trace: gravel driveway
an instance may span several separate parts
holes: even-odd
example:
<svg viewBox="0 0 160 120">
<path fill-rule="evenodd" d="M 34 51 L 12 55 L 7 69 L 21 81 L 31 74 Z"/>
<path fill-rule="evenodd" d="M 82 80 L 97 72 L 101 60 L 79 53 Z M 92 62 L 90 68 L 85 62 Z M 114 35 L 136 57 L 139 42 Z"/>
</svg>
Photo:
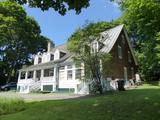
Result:
<svg viewBox="0 0 160 120">
<path fill-rule="evenodd" d="M 33 101 L 37 101 L 52 100 L 58 100 L 67 99 L 78 98 L 85 97 L 85 95 L 79 95 L 71 93 L 52 93 L 44 94 L 38 93 L 22 94 L 14 92 L 0 92 L 0 97 L 15 98 L 21 98 L 28 102 Z"/>
</svg>

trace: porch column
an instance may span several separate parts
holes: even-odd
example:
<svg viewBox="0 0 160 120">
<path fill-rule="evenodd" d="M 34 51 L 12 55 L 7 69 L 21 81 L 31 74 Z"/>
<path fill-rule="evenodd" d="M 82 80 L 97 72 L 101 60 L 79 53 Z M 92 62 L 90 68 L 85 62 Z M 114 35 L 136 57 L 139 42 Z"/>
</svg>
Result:
<svg viewBox="0 0 160 120">
<path fill-rule="evenodd" d="M 76 64 L 72 65 L 72 80 L 75 80 L 76 78 L 76 65 L 74 65 Z"/>
<path fill-rule="evenodd" d="M 53 86 L 55 86 L 53 91 L 56 91 L 58 87 L 58 72 L 57 65 L 55 65 L 54 68 L 54 77 L 55 85 Z"/>
<path fill-rule="evenodd" d="M 41 78 L 45 77 L 44 76 L 44 69 L 41 69 Z"/>
<path fill-rule="evenodd" d="M 34 70 L 33 73 L 33 80 L 36 81 L 36 70 Z"/>
<path fill-rule="evenodd" d="M 74 93 L 77 94 L 78 94 L 78 85 L 76 83 L 74 90 L 75 90 Z"/>
<path fill-rule="evenodd" d="M 26 71 L 25 76 L 25 80 L 27 80 L 28 75 L 28 71 Z"/>
<path fill-rule="evenodd" d="M 19 81 L 21 77 L 21 71 L 19 71 L 18 80 Z"/>
<path fill-rule="evenodd" d="M 41 84 L 41 91 L 43 91 L 43 84 L 42 83 L 44 75 L 44 69 L 41 69 L 41 74 L 40 78 Z"/>
</svg>

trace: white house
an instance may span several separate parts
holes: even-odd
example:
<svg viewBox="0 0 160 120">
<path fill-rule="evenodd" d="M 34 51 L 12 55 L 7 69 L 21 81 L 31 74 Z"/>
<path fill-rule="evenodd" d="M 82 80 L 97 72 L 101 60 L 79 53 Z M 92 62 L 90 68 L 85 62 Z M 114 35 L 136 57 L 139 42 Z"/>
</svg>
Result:
<svg viewBox="0 0 160 120">
<path fill-rule="evenodd" d="M 72 54 L 67 50 L 67 45 L 65 44 L 55 47 L 53 47 L 51 43 L 49 43 L 47 52 L 42 53 L 38 53 L 34 58 L 34 65 L 29 66 L 25 68 L 23 68 L 19 70 L 19 74 L 17 86 L 17 90 L 21 93 L 28 93 L 35 90 L 48 91 L 53 91 L 53 92 L 61 90 L 65 90 L 74 91 L 74 93 L 84 94 L 88 94 L 89 93 L 89 89 L 88 84 L 81 80 L 81 79 L 84 75 L 84 64 L 77 65 L 73 62 L 72 58 Z M 121 45 L 120 47 L 121 43 L 126 44 L 126 49 L 123 51 L 129 53 L 130 57 L 129 56 L 129 60 L 133 62 L 133 66 L 130 61 L 125 64 L 123 64 L 123 57 L 119 58 L 115 58 L 116 60 L 121 61 L 122 61 L 122 65 L 121 65 L 119 70 L 123 72 L 119 74 L 116 68 L 115 72 L 117 73 L 116 75 L 113 71 L 114 79 L 129 79 L 130 74 L 134 74 L 134 66 L 138 64 L 137 63 L 127 35 L 123 24 L 113 28 L 105 31 L 101 34 L 104 41 L 102 50 L 108 53 L 112 53 L 114 48 L 118 50 L 117 53 L 120 53 L 117 55 L 123 55 L 121 49 L 120 51 Z M 116 89 L 116 87 L 115 82 L 111 81 L 105 81 L 103 86 L 107 89 L 111 88 Z M 113 76 L 111 74 L 108 78 L 108 80 L 111 80 Z M 120 36 L 126 37 L 122 39 L 119 38 L 123 38 Z M 114 45 L 117 45 L 118 43 L 118 48 Z M 133 70 L 130 73 L 129 70 Z M 114 71 L 114 66 L 113 69 Z"/>
</svg>

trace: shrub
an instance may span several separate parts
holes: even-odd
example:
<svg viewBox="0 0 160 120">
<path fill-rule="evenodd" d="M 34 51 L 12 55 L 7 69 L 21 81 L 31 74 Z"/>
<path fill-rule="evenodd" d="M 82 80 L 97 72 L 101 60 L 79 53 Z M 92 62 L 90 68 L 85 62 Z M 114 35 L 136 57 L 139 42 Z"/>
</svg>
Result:
<svg viewBox="0 0 160 120">
<path fill-rule="evenodd" d="M 23 100 L 19 98 L 12 98 L 8 97 L 10 98 L 6 97 L 0 97 L 0 115 L 12 113 L 19 111 L 21 111 L 25 109 L 26 108 L 25 104 Z"/>
</svg>

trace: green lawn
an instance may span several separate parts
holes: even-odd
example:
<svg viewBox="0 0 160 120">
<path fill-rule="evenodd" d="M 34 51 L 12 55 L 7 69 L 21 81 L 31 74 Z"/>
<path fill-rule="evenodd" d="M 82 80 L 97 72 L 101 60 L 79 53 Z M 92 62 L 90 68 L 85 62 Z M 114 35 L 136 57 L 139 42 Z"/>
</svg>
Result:
<svg viewBox="0 0 160 120">
<path fill-rule="evenodd" d="M 49 101 L 37 102 L 27 103 L 28 108 L 27 106 L 26 110 L 12 114 L 0 116 L 0 120 L 159 120 L 160 118 L 160 87 L 152 85 L 146 85 L 135 89 L 122 92 L 113 92 L 107 93 L 104 95 L 80 99 L 65 100 Z"/>
</svg>

